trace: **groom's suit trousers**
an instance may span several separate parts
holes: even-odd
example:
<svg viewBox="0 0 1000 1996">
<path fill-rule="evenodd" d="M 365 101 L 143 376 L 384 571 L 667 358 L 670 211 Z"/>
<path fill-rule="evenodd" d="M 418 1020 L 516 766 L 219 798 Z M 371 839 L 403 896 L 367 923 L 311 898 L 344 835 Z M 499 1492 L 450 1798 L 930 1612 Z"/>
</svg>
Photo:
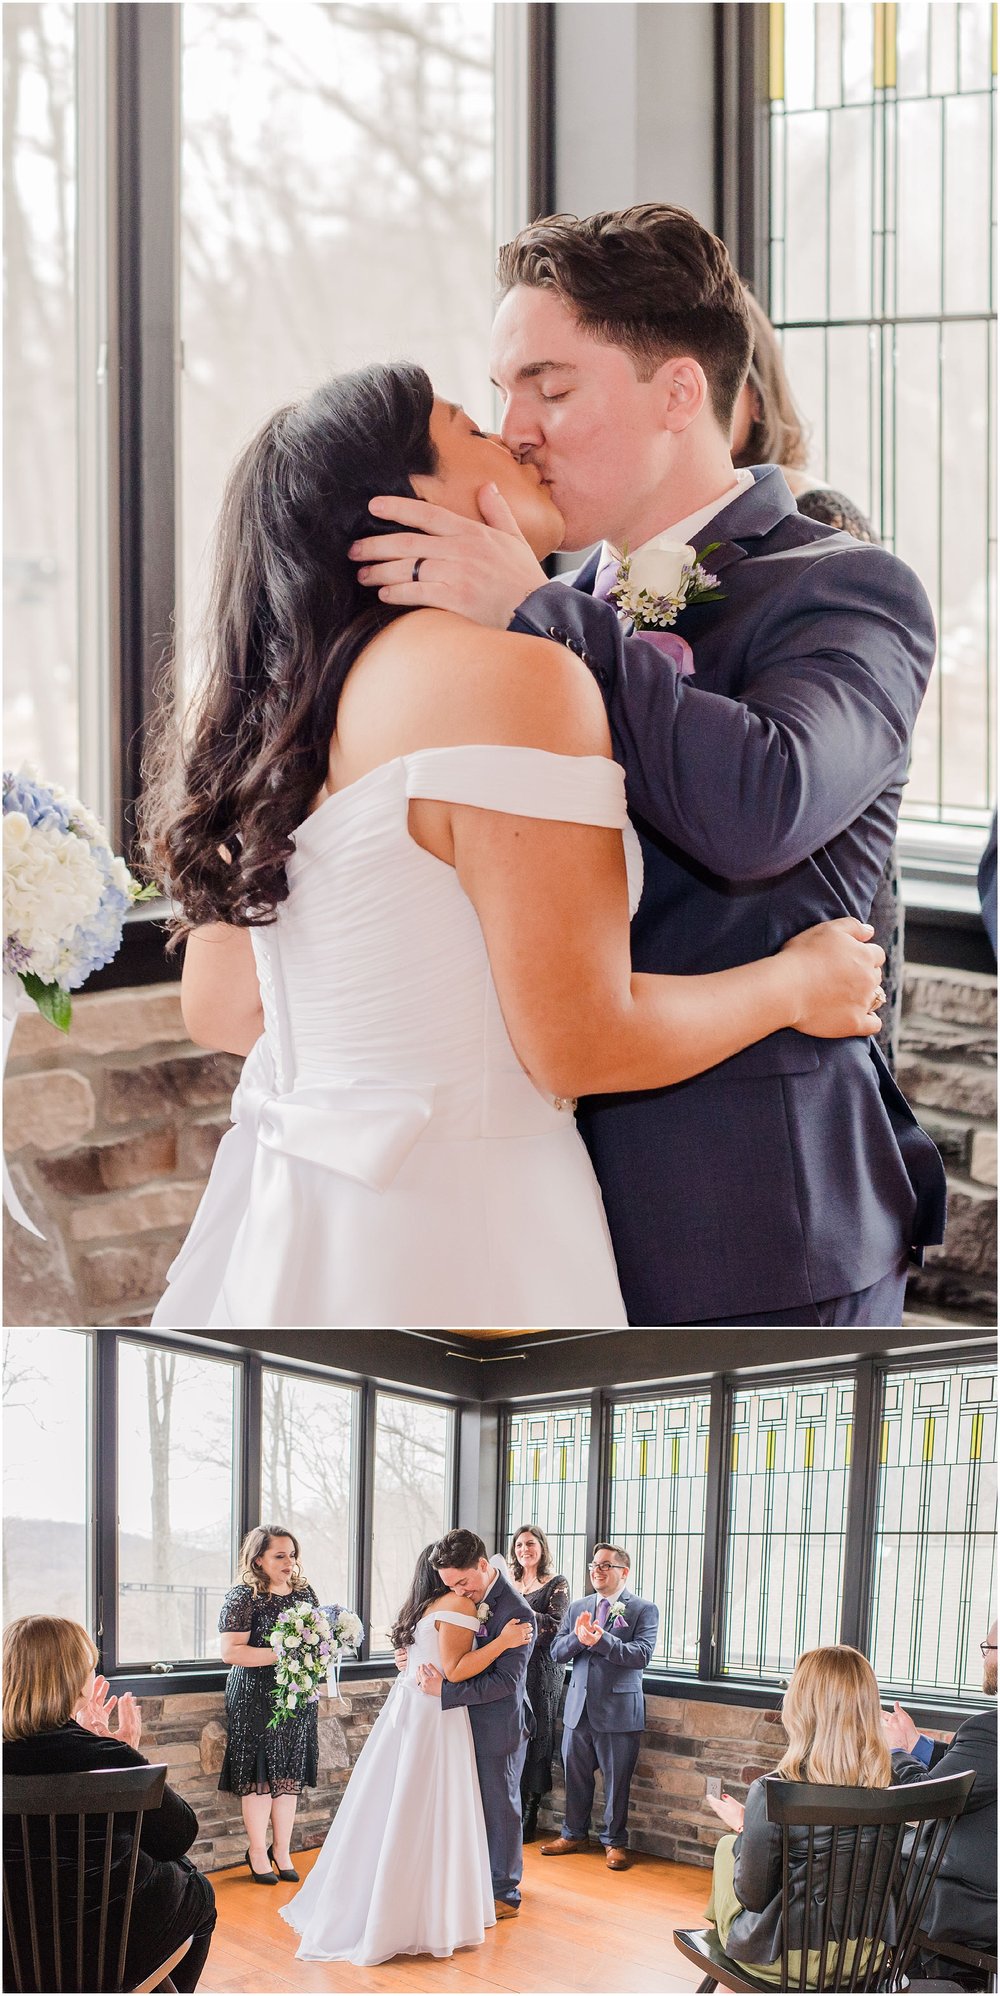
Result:
<svg viewBox="0 0 1000 1996">
<path fill-rule="evenodd" d="M 520 1783 L 528 1741 L 524 1739 L 515 1751 L 504 1755 L 482 1751 L 474 1730 L 474 1744 L 487 1833 L 494 1897 L 516 1907 L 520 1902 L 520 1884 L 523 1868 Z"/>
</svg>

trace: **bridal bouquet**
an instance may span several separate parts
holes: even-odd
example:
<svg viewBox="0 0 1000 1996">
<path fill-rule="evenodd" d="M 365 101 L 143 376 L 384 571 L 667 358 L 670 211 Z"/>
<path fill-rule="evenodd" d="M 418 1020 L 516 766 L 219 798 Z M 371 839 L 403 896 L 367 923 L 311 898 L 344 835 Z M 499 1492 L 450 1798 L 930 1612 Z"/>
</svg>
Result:
<svg viewBox="0 0 1000 1996">
<path fill-rule="evenodd" d="M 103 828 L 81 802 L 24 768 L 3 773 L 4 936 L 2 965 L 54 1027 L 67 1032 L 71 1022 L 71 991 L 81 986 L 92 973 L 112 960 L 120 945 L 125 914 L 133 903 L 156 893 L 154 888 L 143 889 L 112 850 Z M 5 1016 L 12 1016 L 11 993 L 5 990 Z"/>
<path fill-rule="evenodd" d="M 328 1670 L 328 1686 L 333 1697 L 339 1695 L 339 1677 L 341 1660 L 346 1651 L 357 1651 L 363 1638 L 363 1625 L 358 1616 L 348 1609 L 332 1604 L 324 1609 L 330 1628 L 331 1655 Z"/>
<path fill-rule="evenodd" d="M 279 1614 L 268 1644 L 277 1655 L 275 1688 L 269 1729 L 275 1729 L 295 1714 L 302 1705 L 317 1700 L 320 1685 L 325 1680 L 333 1647 L 332 1632 L 329 1620 L 323 1611 L 307 1603 L 290 1605 Z"/>
</svg>

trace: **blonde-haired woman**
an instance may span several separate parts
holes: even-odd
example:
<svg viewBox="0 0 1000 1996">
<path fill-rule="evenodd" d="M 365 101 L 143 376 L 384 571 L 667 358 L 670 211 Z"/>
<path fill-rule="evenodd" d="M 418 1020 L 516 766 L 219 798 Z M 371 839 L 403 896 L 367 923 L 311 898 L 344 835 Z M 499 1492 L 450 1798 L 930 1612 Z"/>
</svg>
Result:
<svg viewBox="0 0 1000 1996">
<path fill-rule="evenodd" d="M 737 1835 L 723 1837 L 716 1849 L 708 1917 L 716 1925 L 722 1947 L 759 1979 L 781 1985 L 782 1831 L 766 1819 L 766 1782 L 779 1780 L 880 1789 L 893 1784 L 892 1758 L 884 1734 L 878 1683 L 867 1658 L 846 1644 L 812 1650 L 799 1658 L 784 1698 L 781 1714 L 789 1746 L 774 1772 L 751 1783 L 744 1806 L 727 1796 L 705 1799 Z M 803 1938 L 807 1832 L 790 1832 L 790 1940 Z M 825 1865 L 818 1863 L 810 1913 L 810 1930 L 821 1933 L 824 1908 Z M 833 1905 L 828 1953 L 840 1946 L 847 1884 L 841 1881 L 841 1893 Z M 819 1947 L 810 1950 L 807 1970 L 808 1986 L 816 1987 L 819 1968 Z M 792 1949 L 788 1969 L 797 1982 L 801 1966 L 799 1951 Z M 844 1959 L 850 1970 L 859 1935 L 849 1939 Z M 817 1856 L 825 1852 L 824 1832 L 816 1832 Z M 875 1832 L 866 1833 L 874 1846 Z"/>
<path fill-rule="evenodd" d="M 12 1622 L 3 1635 L 3 1728 L 5 1772 L 10 1775 L 35 1777 L 149 1765 L 138 1749 L 141 1732 L 140 1708 L 132 1695 L 110 1696 L 106 1679 L 94 1676 L 98 1652 L 85 1628 L 62 1617 L 29 1615 Z M 143 1815 L 124 1987 L 132 1989 L 189 1937 L 191 1946 L 170 1973 L 178 1991 L 194 1991 L 207 1958 L 216 1916 L 213 1888 L 184 1856 L 198 1834 L 197 1817 L 183 1798 L 167 1785 L 159 1808 Z M 116 1959 L 133 1841 L 127 1818 L 121 1818 L 112 1840 L 107 1959 Z M 5 1819 L 4 1852 L 5 1889 L 12 1892 L 15 1932 L 27 1937 L 29 1925 L 20 1825 Z M 102 1821 L 89 1818 L 84 1847 L 86 1905 L 93 1910 L 100 1904 L 105 1841 Z M 68 1874 L 76 1872 L 77 1828 L 71 1820 L 57 1831 L 57 1858 Z M 84 1926 L 84 1987 L 97 1987 L 98 1947 L 97 1921 Z M 74 1896 L 68 1891 L 64 1903 L 63 1962 L 75 1959 Z M 47 1861 L 48 1829 L 43 1819 L 36 1826 L 38 1854 Z M 15 1980 L 4 1934 L 4 1986 L 11 1989 Z M 43 1987 L 56 1987 L 43 1953 Z M 52 1938 L 44 1922 L 41 1940 L 44 1951 Z M 118 1731 L 111 1731 L 110 1719 L 117 1705 Z"/>
<path fill-rule="evenodd" d="M 298 1538 L 283 1526 L 253 1527 L 241 1546 L 239 1582 L 227 1593 L 219 1618 L 222 1660 L 230 1666 L 226 1687 L 227 1746 L 219 1781 L 219 1790 L 239 1795 L 248 1839 L 246 1860 L 255 1884 L 276 1884 L 272 1863 L 282 1880 L 298 1881 L 289 1851 L 298 1798 L 304 1786 L 315 1786 L 318 1778 L 317 1705 L 308 1703 L 274 1730 L 269 1730 L 277 1657 L 268 1643 L 279 1615 L 293 1602 L 318 1606 L 318 1598 L 303 1574 Z"/>
</svg>

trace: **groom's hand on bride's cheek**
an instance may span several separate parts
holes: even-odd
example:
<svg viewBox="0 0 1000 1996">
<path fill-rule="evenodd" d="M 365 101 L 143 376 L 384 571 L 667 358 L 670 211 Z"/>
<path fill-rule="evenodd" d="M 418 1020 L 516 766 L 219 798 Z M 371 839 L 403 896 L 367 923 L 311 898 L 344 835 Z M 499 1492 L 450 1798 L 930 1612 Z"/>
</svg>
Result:
<svg viewBox="0 0 1000 1996">
<path fill-rule="evenodd" d="M 347 550 L 359 565 L 359 579 L 384 601 L 406 607 L 435 607 L 452 611 L 484 626 L 506 630 L 518 606 L 549 578 L 521 533 L 505 500 L 494 485 L 486 485 L 477 494 L 483 521 L 477 522 L 426 501 L 380 496 L 372 499 L 369 509 L 375 517 L 395 521 L 409 531 L 359 539 Z M 412 578 L 418 561 L 417 580 Z"/>
</svg>

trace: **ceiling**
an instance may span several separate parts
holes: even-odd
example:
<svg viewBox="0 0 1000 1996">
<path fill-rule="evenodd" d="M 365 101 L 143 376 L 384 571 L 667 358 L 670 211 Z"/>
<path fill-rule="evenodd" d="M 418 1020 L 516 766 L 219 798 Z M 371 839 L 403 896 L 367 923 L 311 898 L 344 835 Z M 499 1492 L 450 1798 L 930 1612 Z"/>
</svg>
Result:
<svg viewBox="0 0 1000 1996">
<path fill-rule="evenodd" d="M 491 1329 L 467 1329 L 455 1334 L 477 1340 L 486 1340 L 508 1338 L 521 1338 L 545 1334 L 544 1329 L 526 1329 L 520 1328 L 514 1329 L 495 1328 Z"/>
</svg>

